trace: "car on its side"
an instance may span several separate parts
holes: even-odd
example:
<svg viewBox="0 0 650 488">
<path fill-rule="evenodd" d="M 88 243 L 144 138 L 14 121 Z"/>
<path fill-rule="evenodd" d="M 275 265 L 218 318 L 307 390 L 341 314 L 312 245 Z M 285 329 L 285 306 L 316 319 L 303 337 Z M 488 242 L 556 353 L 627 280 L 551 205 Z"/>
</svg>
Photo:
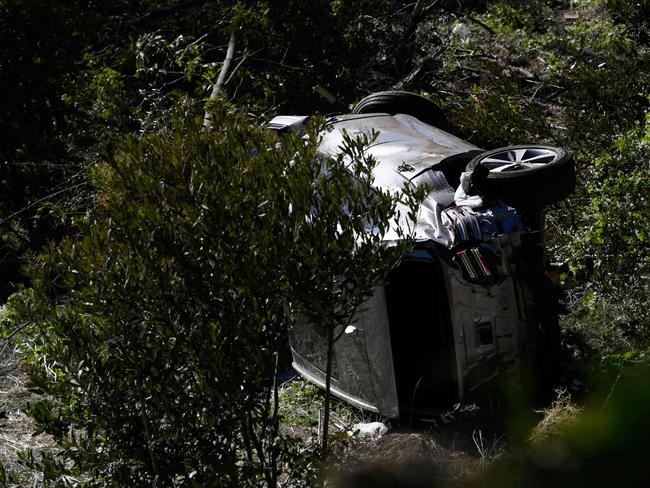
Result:
<svg viewBox="0 0 650 488">
<path fill-rule="evenodd" d="M 562 148 L 535 144 L 514 146 L 485 151 L 449 133 L 447 121 L 440 109 L 428 99 L 412 93 L 391 91 L 372 94 L 358 103 L 351 114 L 330 117 L 331 130 L 323 133 L 318 150 L 325 156 L 334 156 L 343 142 L 344 134 L 378 133 L 365 150 L 378 161 L 373 173 L 377 187 L 397 191 L 406 183 L 431 189 L 421 207 L 416 225 L 416 243 L 411 252 L 405 253 L 354 319 L 354 327 L 349 327 L 334 344 L 331 392 L 356 406 L 394 418 L 409 416 L 423 417 L 446 412 L 457 402 L 498 401 L 498 386 L 506 376 L 538 386 L 551 378 L 559 353 L 558 297 L 560 293 L 546 274 L 551 266 L 544 250 L 544 208 L 568 196 L 575 186 L 575 168 L 571 155 Z M 320 387 L 325 386 L 325 335 L 308 321 L 299 321 L 289 333 L 294 368 L 305 378 Z M 296 130 L 303 126 L 308 117 L 288 116 L 274 118 L 269 126 L 281 130 Z"/>
</svg>

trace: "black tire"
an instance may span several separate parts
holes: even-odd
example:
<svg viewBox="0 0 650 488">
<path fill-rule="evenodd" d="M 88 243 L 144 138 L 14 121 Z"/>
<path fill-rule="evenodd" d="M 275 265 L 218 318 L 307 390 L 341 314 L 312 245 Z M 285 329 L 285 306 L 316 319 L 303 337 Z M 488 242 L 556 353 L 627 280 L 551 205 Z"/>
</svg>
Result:
<svg viewBox="0 0 650 488">
<path fill-rule="evenodd" d="M 444 130 L 448 130 L 449 125 L 446 117 L 443 111 L 432 101 L 422 96 L 410 92 L 402 91 L 382 91 L 367 96 L 357 103 L 352 112 L 354 114 L 377 113 L 386 113 L 393 115 L 400 113 L 410 115 L 418 119 L 423 122 Z"/>
<path fill-rule="evenodd" d="M 540 209 L 565 198 L 572 193 L 576 180 L 575 165 L 571 154 L 564 149 L 551 146 L 535 145 L 520 145 L 501 148 L 485 152 L 471 160 L 466 169 L 481 178 L 477 181 L 473 177 L 473 183 L 477 188 L 478 192 L 501 199 L 507 204 L 517 208 L 528 209 Z M 484 169 L 480 172 L 475 170 L 480 164 Z"/>
<path fill-rule="evenodd" d="M 454 188 L 458 187 L 460 183 L 460 175 L 465 171 L 467 166 L 472 159 L 478 155 L 483 153 L 485 151 L 478 149 L 452 155 L 445 158 L 433 165 L 431 169 L 442 172 L 450 185 Z"/>
</svg>

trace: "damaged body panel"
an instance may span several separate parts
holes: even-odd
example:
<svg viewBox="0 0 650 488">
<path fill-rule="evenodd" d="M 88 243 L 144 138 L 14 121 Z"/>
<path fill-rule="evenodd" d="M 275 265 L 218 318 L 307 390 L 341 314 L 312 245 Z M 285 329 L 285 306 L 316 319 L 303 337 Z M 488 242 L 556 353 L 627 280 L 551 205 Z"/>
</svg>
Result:
<svg viewBox="0 0 650 488">
<path fill-rule="evenodd" d="M 335 395 L 362 408 L 395 418 L 406 415 L 427 416 L 442 413 L 460 401 L 474 401 L 494 389 L 502 373 L 528 371 L 552 356 L 559 342 L 556 307 L 557 295 L 544 274 L 543 227 L 543 206 L 533 200 L 522 209 L 511 205 L 506 187 L 503 200 L 499 194 L 500 180 L 490 172 L 522 172 L 526 181 L 530 181 L 529 171 L 540 171 L 549 180 L 547 168 L 534 166 L 549 151 L 555 150 L 553 163 L 564 163 L 562 150 L 553 149 L 528 153 L 520 147 L 511 152 L 520 158 L 530 157 L 531 165 L 523 166 L 502 151 L 484 163 L 481 159 L 483 151 L 453 135 L 424 123 L 409 114 L 368 113 L 339 116 L 331 120 L 332 129 L 324 133 L 318 150 L 326 156 L 335 156 L 346 132 L 352 137 L 361 133 L 371 135 L 367 152 L 378 161 L 373 173 L 377 187 L 397 193 L 406 185 L 426 185 L 430 192 L 422 204 L 415 229 L 416 245 L 412 252 L 404 254 L 388 276 L 386 284 L 377 287 L 346 329 L 335 331 L 331 391 Z M 327 348 L 326 332 L 301 319 L 289 333 L 294 368 L 311 382 L 324 389 Z M 383 239 L 388 244 L 397 237 L 389 232 Z M 553 191 L 558 195 L 566 193 L 568 188 Z M 504 167 L 492 162 L 504 158 Z M 480 181 L 475 168 L 482 165 Z M 505 184 L 512 186 L 512 173 Z"/>
</svg>

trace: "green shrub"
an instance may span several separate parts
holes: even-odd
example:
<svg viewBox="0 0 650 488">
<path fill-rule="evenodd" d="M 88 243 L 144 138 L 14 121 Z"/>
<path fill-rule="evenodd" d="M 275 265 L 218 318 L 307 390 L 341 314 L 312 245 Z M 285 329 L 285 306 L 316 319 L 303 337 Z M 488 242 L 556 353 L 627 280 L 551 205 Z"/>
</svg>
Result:
<svg viewBox="0 0 650 488">
<path fill-rule="evenodd" d="M 489 467 L 483 480 L 478 481 L 477 486 L 528 487 L 590 488 L 608 488 L 614 486 L 646 486 L 648 480 L 647 459 L 649 452 L 646 432 L 650 426 L 650 377 L 647 363 L 621 369 L 615 380 L 593 394 L 578 416 L 569 402 L 559 405 L 560 422 L 555 434 L 534 444 L 527 450 L 522 450 L 495 463 Z"/>
<path fill-rule="evenodd" d="M 561 104 L 566 108 L 563 122 L 570 129 L 567 136 L 568 142 L 583 150 L 598 154 L 610 146 L 614 136 L 631 128 L 643 119 L 648 103 L 645 94 L 650 78 L 650 54 L 647 48 L 631 38 L 626 30 L 606 18 L 592 22 L 580 21 L 567 26 L 565 30 L 548 38 L 544 44 L 544 51 L 551 50 L 554 54 L 549 57 L 550 63 L 545 77 L 547 82 L 560 87 L 562 91 Z"/>
<path fill-rule="evenodd" d="M 183 106 L 175 112 L 173 129 L 139 138 L 131 137 L 93 171 L 100 194 L 95 212 L 79 223 L 80 235 L 46 251 L 32 269 L 34 292 L 24 294 L 22 317 L 34 321 L 24 345 L 33 382 L 52 398 L 33 406 L 38 428 L 52 433 L 63 449 L 62 461 L 42 460 L 40 467 L 50 482 L 62 474 L 79 477 L 90 485 L 148 486 L 192 485 L 231 486 L 276 485 L 280 472 L 296 485 L 311 478 L 315 467 L 310 449 L 298 451 L 299 442 L 279 434 L 278 398 L 274 380 L 286 346 L 286 334 L 300 299 L 304 314 L 336 324 L 347 317 L 391 263 L 382 258 L 396 253 L 382 246 L 380 238 L 396 208 L 393 196 L 369 190 L 372 161 L 359 156 L 363 142 L 348 141 L 344 151 L 348 155 L 324 164 L 315 154 L 315 145 L 291 135 L 278 141 L 274 133 L 253 127 L 247 118 L 217 105 L 212 118 L 218 132 L 205 131 L 193 107 Z M 359 237 L 366 225 L 376 226 L 378 233 Z"/>
<path fill-rule="evenodd" d="M 505 32 L 518 29 L 531 29 L 534 25 L 534 18 L 519 5 L 515 6 L 510 5 L 506 2 L 501 1 L 491 4 L 488 8 L 487 18 L 490 22 L 491 26 L 500 31 Z"/>
<path fill-rule="evenodd" d="M 626 25 L 634 35 L 638 37 L 641 42 L 648 42 L 650 29 L 650 1 L 646 0 L 607 0 L 606 4 L 611 16 L 615 21 Z"/>
<path fill-rule="evenodd" d="M 621 329 L 632 344 L 647 346 L 650 342 L 650 317 L 646 307 L 642 305 L 650 294 L 650 172 L 650 122 L 646 122 L 645 127 L 632 130 L 617 140 L 611 150 L 599 157 L 588 171 L 589 178 L 584 188 L 590 204 L 581 217 L 580 228 L 576 239 L 570 248 L 576 258 L 575 266 L 587 274 L 590 293 L 582 303 L 590 313 L 586 316 L 607 327 Z M 593 255 L 593 269 L 587 269 L 581 260 L 584 255 Z"/>
<path fill-rule="evenodd" d="M 510 87 L 511 95 L 501 94 L 501 87 L 497 90 L 484 85 L 480 87 L 476 86 L 472 89 L 472 94 L 466 100 L 461 108 L 452 114 L 453 123 L 467 132 L 472 131 L 465 136 L 472 142 L 481 147 L 497 147 L 515 144 L 529 143 L 538 140 L 538 136 L 546 130 L 546 121 L 539 107 L 517 96 L 518 89 L 512 83 L 501 81 L 504 87 Z"/>
</svg>

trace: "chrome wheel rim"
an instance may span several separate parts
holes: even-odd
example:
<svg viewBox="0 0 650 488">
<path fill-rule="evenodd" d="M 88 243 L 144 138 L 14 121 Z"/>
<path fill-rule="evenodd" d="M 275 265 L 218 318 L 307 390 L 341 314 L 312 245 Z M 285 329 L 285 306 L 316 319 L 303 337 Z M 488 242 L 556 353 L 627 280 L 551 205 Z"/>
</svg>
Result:
<svg viewBox="0 0 650 488">
<path fill-rule="evenodd" d="M 509 149 L 496 152 L 481 160 L 481 164 L 489 169 L 490 172 L 499 173 L 513 172 L 538 168 L 543 167 L 558 160 L 558 153 L 552 149 L 542 148 L 521 148 L 519 149 Z"/>
</svg>

